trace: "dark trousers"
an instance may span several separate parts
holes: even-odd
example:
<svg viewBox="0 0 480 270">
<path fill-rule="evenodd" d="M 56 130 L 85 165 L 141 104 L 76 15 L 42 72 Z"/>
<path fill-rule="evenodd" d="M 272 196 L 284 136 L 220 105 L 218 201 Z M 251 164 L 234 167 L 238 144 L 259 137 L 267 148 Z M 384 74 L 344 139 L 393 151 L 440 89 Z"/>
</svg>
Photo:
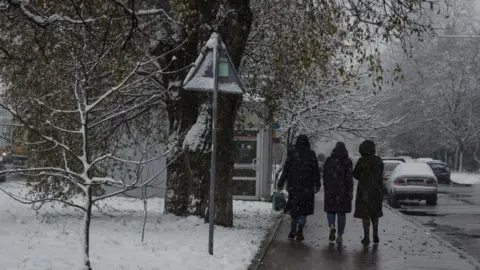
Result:
<svg viewBox="0 0 480 270">
<path fill-rule="evenodd" d="M 374 225 L 373 226 L 373 237 L 377 237 L 378 239 L 378 228 L 379 218 L 377 217 L 375 218 L 366 218 L 362 220 L 364 232 L 364 238 L 368 239 L 369 237 L 370 228 L 370 224 Z"/>
<path fill-rule="evenodd" d="M 306 220 L 306 216 L 295 216 L 291 215 L 291 232 L 296 232 L 297 230 L 297 229 L 301 231 L 302 230 L 304 225 L 305 225 Z M 298 224 L 298 229 L 297 227 Z"/>
<path fill-rule="evenodd" d="M 337 212 L 339 213 L 337 213 L 331 212 L 327 213 L 327 216 L 329 227 L 333 225 L 334 227 L 336 223 L 337 220 L 338 224 L 338 235 L 343 235 L 344 233 L 345 228 L 346 224 L 346 217 L 345 213 Z"/>
</svg>

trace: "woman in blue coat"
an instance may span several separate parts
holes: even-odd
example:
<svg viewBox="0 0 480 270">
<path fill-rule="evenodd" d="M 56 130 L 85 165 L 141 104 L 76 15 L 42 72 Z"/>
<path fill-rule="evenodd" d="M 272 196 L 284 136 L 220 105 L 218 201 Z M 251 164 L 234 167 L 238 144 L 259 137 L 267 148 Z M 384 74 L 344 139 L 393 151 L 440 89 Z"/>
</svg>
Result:
<svg viewBox="0 0 480 270">
<path fill-rule="evenodd" d="M 346 224 L 346 213 L 350 213 L 352 211 L 353 189 L 353 175 L 352 171 L 353 167 L 352 162 L 348 156 L 348 152 L 343 142 L 338 142 L 332 152 L 325 162 L 323 169 L 323 179 L 325 196 L 324 209 L 327 214 L 327 217 L 330 230 L 329 241 L 336 241 L 341 244 Z M 336 236 L 337 231 L 335 227 L 338 220 L 338 236 Z"/>
</svg>

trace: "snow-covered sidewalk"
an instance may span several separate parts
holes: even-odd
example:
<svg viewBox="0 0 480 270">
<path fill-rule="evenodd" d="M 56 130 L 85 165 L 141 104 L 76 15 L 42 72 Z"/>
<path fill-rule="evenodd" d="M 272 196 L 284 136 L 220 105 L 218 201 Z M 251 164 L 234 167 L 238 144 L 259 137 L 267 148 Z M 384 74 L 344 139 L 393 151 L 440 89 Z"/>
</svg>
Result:
<svg viewBox="0 0 480 270">
<path fill-rule="evenodd" d="M 451 175 L 451 179 L 454 184 L 467 185 L 473 185 L 480 184 L 480 174 L 470 173 L 452 173 Z"/>
<path fill-rule="evenodd" d="M 143 222 L 143 201 L 122 197 L 106 199 L 101 206 L 102 210 L 95 210 L 91 230 L 91 259 L 93 269 L 134 269 L 217 270 L 246 270 L 259 248 L 260 243 L 275 219 L 271 211 L 271 203 L 234 201 L 234 228 L 215 227 L 214 257 L 208 254 L 208 224 L 195 217 L 180 218 L 170 215 L 163 215 L 163 199 L 150 199 L 148 205 L 149 216 L 147 221 L 145 242 L 141 243 L 141 234 Z M 52 206 L 46 205 L 36 212 L 29 206 L 18 203 L 0 191 L 0 269 L 20 269 L 37 270 L 56 269 L 60 270 L 71 269 L 79 269 L 82 259 L 81 246 L 82 214 L 70 208 L 63 208 L 59 205 Z M 19 191 L 23 187 L 19 184 L 5 183 L 2 188 Z"/>
</svg>

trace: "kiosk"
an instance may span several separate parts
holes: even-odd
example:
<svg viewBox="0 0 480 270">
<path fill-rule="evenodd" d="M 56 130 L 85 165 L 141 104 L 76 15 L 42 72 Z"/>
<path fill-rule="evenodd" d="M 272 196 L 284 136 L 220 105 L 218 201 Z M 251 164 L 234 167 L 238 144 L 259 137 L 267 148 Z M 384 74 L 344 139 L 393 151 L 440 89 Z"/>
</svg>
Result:
<svg viewBox="0 0 480 270">
<path fill-rule="evenodd" d="M 280 151 L 273 151 L 281 146 L 277 138 L 275 138 L 274 133 L 270 125 L 265 124 L 261 116 L 258 111 L 244 106 L 240 110 L 241 117 L 244 121 L 235 134 L 234 140 L 236 144 L 236 154 L 233 177 L 233 193 L 234 199 L 243 200 L 266 200 L 270 198 L 271 194 L 272 175 L 274 163 L 281 162 L 281 158 L 275 158 L 273 154 Z M 251 101 L 246 100 L 245 103 L 256 103 L 261 106 L 259 100 Z"/>
</svg>

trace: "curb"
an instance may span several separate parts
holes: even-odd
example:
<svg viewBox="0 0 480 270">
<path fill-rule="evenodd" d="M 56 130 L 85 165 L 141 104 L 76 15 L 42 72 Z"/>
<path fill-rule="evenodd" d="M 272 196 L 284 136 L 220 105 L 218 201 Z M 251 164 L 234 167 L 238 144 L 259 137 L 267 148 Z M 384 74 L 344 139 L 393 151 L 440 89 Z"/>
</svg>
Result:
<svg viewBox="0 0 480 270">
<path fill-rule="evenodd" d="M 475 267 L 475 270 L 480 270 L 480 262 L 476 259 L 462 250 L 454 246 L 449 242 L 437 234 L 433 232 L 430 232 L 430 234 L 434 239 L 438 241 L 452 250 L 456 253 L 459 254 L 460 258 L 465 259 L 471 264 Z M 383 206 L 392 212 L 400 216 L 406 220 L 410 222 L 419 228 L 422 229 L 426 231 L 430 231 L 429 229 L 419 222 L 412 218 L 408 216 L 403 214 L 398 210 L 384 203 Z"/>
<path fill-rule="evenodd" d="M 451 194 L 445 193 L 451 198 L 458 201 L 471 205 L 475 205 L 475 203 L 466 199 L 459 197 L 452 196 Z"/>
<path fill-rule="evenodd" d="M 251 262 L 248 268 L 248 270 L 257 270 L 260 266 L 263 259 L 279 227 L 283 221 L 285 215 L 281 214 L 276 218 L 276 219 L 273 225 L 272 225 L 267 233 L 261 242 L 260 245 L 259 249 L 253 260 Z"/>
<path fill-rule="evenodd" d="M 476 204 L 472 202 L 467 199 L 463 198 L 464 197 L 459 197 L 455 196 L 451 193 L 444 191 L 438 191 L 439 194 L 443 194 L 448 196 L 453 199 L 467 204 L 473 205 Z"/>
<path fill-rule="evenodd" d="M 465 184 L 459 183 L 452 181 L 452 186 L 461 187 L 470 187 L 474 185 L 471 184 Z"/>
</svg>

